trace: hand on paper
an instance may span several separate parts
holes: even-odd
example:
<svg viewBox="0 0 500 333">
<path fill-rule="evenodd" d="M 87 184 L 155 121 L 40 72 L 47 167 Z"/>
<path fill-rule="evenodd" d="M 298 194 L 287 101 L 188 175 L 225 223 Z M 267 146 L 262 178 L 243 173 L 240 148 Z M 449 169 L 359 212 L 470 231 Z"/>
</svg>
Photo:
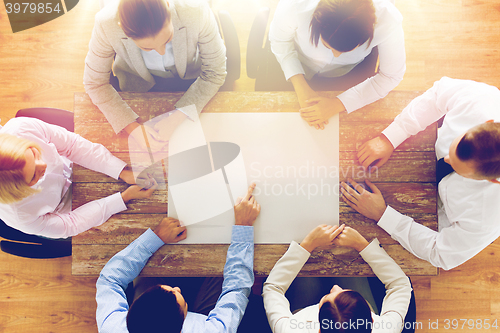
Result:
<svg viewBox="0 0 500 333">
<path fill-rule="evenodd" d="M 349 183 L 353 185 L 354 189 L 344 182 L 341 182 L 341 191 L 343 200 L 356 211 L 365 216 L 376 221 L 379 221 L 385 211 L 386 207 L 385 201 L 379 189 L 373 184 L 369 180 L 365 180 L 365 182 L 374 193 L 371 193 L 355 182 L 351 179 L 349 179 Z"/>
<path fill-rule="evenodd" d="M 159 137 L 163 141 L 169 141 L 172 135 L 175 130 L 187 117 L 184 113 L 178 110 L 176 110 L 167 117 L 163 119 L 154 125 L 154 129 L 158 132 Z"/>
<path fill-rule="evenodd" d="M 337 114 L 345 110 L 344 106 L 341 101 L 337 98 L 333 99 L 321 96 L 317 96 L 309 99 L 305 102 L 311 106 L 301 108 L 299 111 L 301 116 L 310 126 L 314 126 L 318 129 L 324 129 L 324 125 L 328 124 L 328 119 Z"/>
<path fill-rule="evenodd" d="M 155 189 L 159 186 L 158 185 L 155 179 L 153 178 L 149 181 L 153 181 L 153 186 L 149 187 L 148 189 L 144 189 L 138 185 L 133 185 L 129 187 L 123 192 L 121 194 L 124 202 L 126 203 L 131 200 L 133 199 L 137 199 L 150 198 Z"/>
<path fill-rule="evenodd" d="M 176 243 L 187 238 L 187 231 L 186 227 L 180 225 L 179 220 L 172 218 L 168 217 L 163 219 L 154 230 L 155 234 L 165 243 Z"/>
<path fill-rule="evenodd" d="M 353 248 L 359 252 L 363 250 L 369 243 L 358 231 L 352 228 L 346 226 L 333 242 L 335 245 Z"/>
<path fill-rule="evenodd" d="M 244 198 L 238 197 L 236 203 L 234 207 L 235 219 L 235 225 L 252 226 L 260 212 L 261 207 L 257 202 L 252 194 L 255 188 L 256 183 L 251 184 L 245 197 Z"/>
<path fill-rule="evenodd" d="M 394 150 L 394 148 L 390 142 L 385 135 L 382 134 L 377 137 L 366 142 L 361 146 L 357 154 L 360 164 L 367 168 L 374 162 L 379 161 L 372 167 L 380 167 L 387 162 L 391 155 Z"/>
<path fill-rule="evenodd" d="M 130 166 L 128 165 L 126 165 L 119 175 L 119 178 L 129 184 L 136 184 L 135 178 Z"/>
<path fill-rule="evenodd" d="M 335 239 L 344 229 L 345 225 L 338 226 L 324 225 L 319 225 L 310 232 L 309 233 L 300 244 L 304 249 L 311 253 L 318 247 L 329 246 L 333 244 Z"/>
</svg>

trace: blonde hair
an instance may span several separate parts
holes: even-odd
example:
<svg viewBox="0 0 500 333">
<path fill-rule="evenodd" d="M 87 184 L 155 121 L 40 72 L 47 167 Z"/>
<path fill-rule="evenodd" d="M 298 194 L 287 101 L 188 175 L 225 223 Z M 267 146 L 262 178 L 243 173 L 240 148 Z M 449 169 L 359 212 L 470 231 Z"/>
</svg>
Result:
<svg viewBox="0 0 500 333">
<path fill-rule="evenodd" d="M 41 151 L 40 147 L 34 142 L 5 133 L 0 133 L 0 203 L 9 204 L 19 201 L 31 195 L 40 191 L 32 188 L 27 184 L 22 171 L 26 163 L 25 154 L 26 149 L 33 147 Z"/>
</svg>

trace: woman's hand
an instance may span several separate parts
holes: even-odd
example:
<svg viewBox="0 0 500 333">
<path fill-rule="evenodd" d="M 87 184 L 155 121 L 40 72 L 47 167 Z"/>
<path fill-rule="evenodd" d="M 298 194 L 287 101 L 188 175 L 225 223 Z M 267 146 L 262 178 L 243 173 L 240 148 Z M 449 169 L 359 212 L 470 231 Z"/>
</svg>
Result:
<svg viewBox="0 0 500 333">
<path fill-rule="evenodd" d="M 344 230 L 344 225 L 339 226 L 323 225 L 319 225 L 310 232 L 309 233 L 300 244 L 306 250 L 311 253 L 318 247 L 327 246 L 334 244 L 334 239 Z"/>
<path fill-rule="evenodd" d="M 346 226 L 343 230 L 341 234 L 333 241 L 334 244 L 339 246 L 350 247 L 357 250 L 359 252 L 363 250 L 369 243 L 358 231 L 350 227 Z"/>
<path fill-rule="evenodd" d="M 133 185 L 129 187 L 123 192 L 121 194 L 123 201 L 126 203 L 131 200 L 135 199 L 139 199 L 150 198 L 155 189 L 158 187 L 156 180 L 152 179 L 154 183 L 154 185 L 147 189 L 143 189 L 143 188 L 137 185 Z"/>
</svg>

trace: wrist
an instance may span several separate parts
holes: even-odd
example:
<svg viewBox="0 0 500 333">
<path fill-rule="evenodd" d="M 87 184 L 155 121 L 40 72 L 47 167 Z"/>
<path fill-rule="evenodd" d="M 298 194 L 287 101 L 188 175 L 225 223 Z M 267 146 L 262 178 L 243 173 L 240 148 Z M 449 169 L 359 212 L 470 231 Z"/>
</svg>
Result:
<svg viewBox="0 0 500 333">
<path fill-rule="evenodd" d="M 362 239 L 364 240 L 359 241 L 355 246 L 354 248 L 359 252 L 360 252 L 366 248 L 369 244 L 367 240 L 366 239 Z"/>
<path fill-rule="evenodd" d="M 123 201 L 125 204 L 128 203 L 128 202 L 130 199 L 126 193 L 125 191 L 123 192 L 121 192 L 121 196 Z"/>
<path fill-rule="evenodd" d="M 137 122 L 135 121 L 131 123 L 126 126 L 123 130 L 129 134 L 131 134 L 136 128 L 140 126 L 141 125 Z"/>
<path fill-rule="evenodd" d="M 310 253 L 312 253 L 315 249 L 316 247 L 313 243 L 306 240 L 298 244 Z"/>
</svg>

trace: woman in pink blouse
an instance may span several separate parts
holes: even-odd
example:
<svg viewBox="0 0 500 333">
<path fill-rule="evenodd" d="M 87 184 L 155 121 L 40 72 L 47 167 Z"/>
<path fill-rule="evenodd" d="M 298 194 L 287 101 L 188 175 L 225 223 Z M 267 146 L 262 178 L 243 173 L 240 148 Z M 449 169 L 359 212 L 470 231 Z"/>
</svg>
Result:
<svg viewBox="0 0 500 333">
<path fill-rule="evenodd" d="M 157 184 L 146 191 L 136 185 L 129 186 L 123 193 L 116 193 L 105 198 L 90 202 L 74 210 L 71 209 L 71 178 L 73 162 L 116 179 L 120 178 L 130 184 L 135 184 L 133 173 L 126 168 L 126 163 L 115 157 L 102 145 L 93 143 L 59 126 L 51 125 L 37 119 L 23 117 L 11 119 L 5 126 L 0 128 L 0 218 L 8 225 L 25 233 L 52 238 L 65 238 L 76 235 L 93 227 L 100 225 L 109 219 L 112 215 L 127 209 L 125 203 L 133 199 L 150 197 Z"/>
</svg>

